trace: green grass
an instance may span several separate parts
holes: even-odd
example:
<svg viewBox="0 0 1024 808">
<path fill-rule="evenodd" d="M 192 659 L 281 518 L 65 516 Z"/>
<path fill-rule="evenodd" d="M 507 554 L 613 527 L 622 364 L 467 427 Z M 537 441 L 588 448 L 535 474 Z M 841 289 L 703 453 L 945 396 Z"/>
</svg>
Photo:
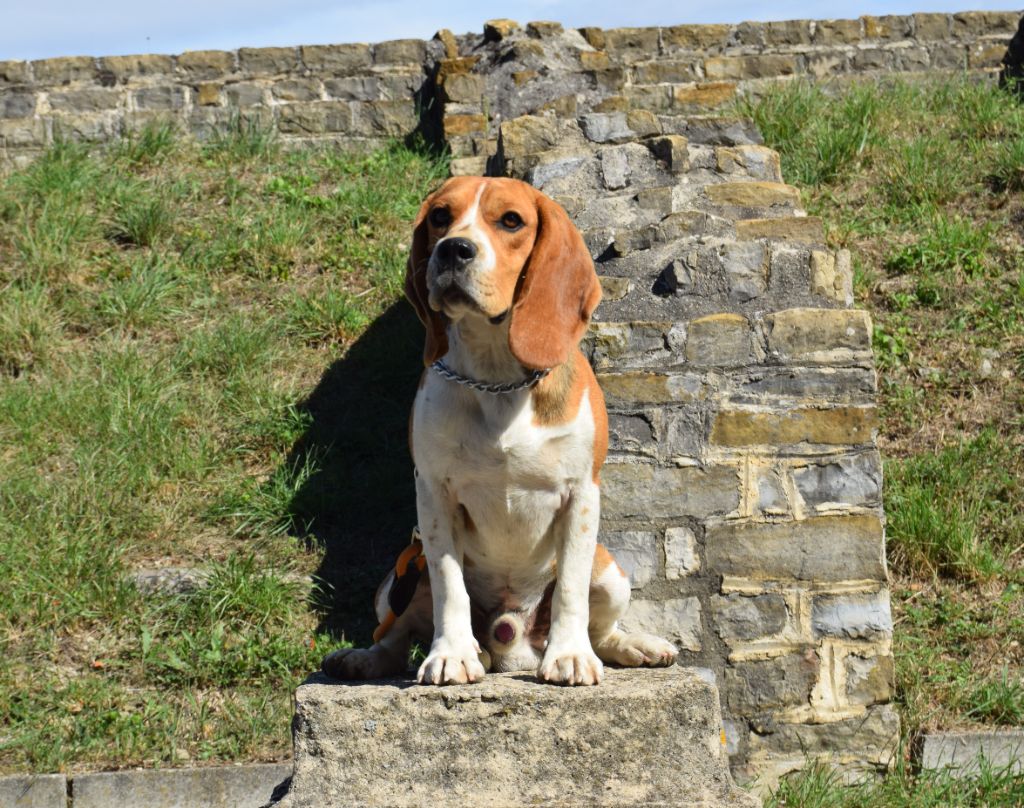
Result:
<svg viewBox="0 0 1024 808">
<path fill-rule="evenodd" d="M 898 700 L 908 740 L 926 729 L 1018 725 L 1024 720 L 1024 422 L 1024 249 L 1020 237 L 1024 213 L 1024 108 L 989 83 L 960 78 L 941 78 L 921 84 L 898 80 L 843 89 L 790 83 L 744 108 L 760 124 L 767 144 L 780 151 L 785 179 L 801 187 L 806 208 L 824 220 L 831 245 L 854 251 L 856 304 L 871 310 L 881 395 L 880 445 L 886 458 L 884 495 L 895 621 L 894 644 Z M 826 767 L 816 767 L 786 781 L 772 805 L 841 806 L 1019 805 L 1022 779 L 990 772 L 965 784 L 900 768 L 882 783 L 844 789 Z"/>
<path fill-rule="evenodd" d="M 424 195 L 447 171 L 442 160 L 396 145 L 366 156 L 329 149 L 283 152 L 267 131 L 242 120 L 228 134 L 201 145 L 178 139 L 170 127 L 152 127 L 99 153 L 62 141 L 26 169 L 0 180 L 0 580 L 0 771 L 46 771 L 282 757 L 290 751 L 291 690 L 338 638 L 329 638 L 317 605 L 328 595 L 294 583 L 324 566 L 323 548 L 296 504 L 320 469 L 330 441 L 297 450 L 315 423 L 306 401 L 329 366 L 344 361 L 369 324 L 393 308 L 401 292 L 408 224 Z M 167 565 L 208 568 L 210 584 L 191 593 L 141 595 L 131 582 L 134 569 Z"/>
</svg>

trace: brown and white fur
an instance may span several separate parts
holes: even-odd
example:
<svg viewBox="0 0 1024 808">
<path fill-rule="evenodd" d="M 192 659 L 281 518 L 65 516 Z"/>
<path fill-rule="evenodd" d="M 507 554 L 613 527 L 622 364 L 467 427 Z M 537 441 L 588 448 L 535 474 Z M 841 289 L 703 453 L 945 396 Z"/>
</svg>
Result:
<svg viewBox="0 0 1024 808">
<path fill-rule="evenodd" d="M 416 219 L 405 290 L 426 328 L 425 369 L 413 407 L 410 440 L 415 466 L 418 519 L 427 569 L 408 608 L 372 648 L 339 650 L 325 657 L 323 669 L 336 678 L 355 679 L 393 675 L 405 670 L 411 639 L 432 636 L 429 653 L 417 672 L 420 683 L 445 684 L 476 682 L 491 670 L 534 670 L 541 680 L 574 685 L 597 685 L 603 675 L 602 661 L 627 666 L 672 664 L 678 651 L 667 641 L 647 634 L 626 634 L 616 626 L 629 604 L 630 582 L 606 549 L 596 543 L 600 506 L 599 474 L 607 449 L 607 420 L 602 393 L 578 344 L 602 295 L 593 263 L 580 235 L 562 208 L 527 184 L 511 179 L 466 177 L 451 179 L 425 201 Z M 519 382 L 533 369 L 551 368 L 551 373 L 532 389 L 496 395 L 462 387 L 428 368 L 441 357 L 450 368 L 461 375 L 489 382 Z M 393 571 L 378 590 L 377 613 L 383 621 Z"/>
</svg>

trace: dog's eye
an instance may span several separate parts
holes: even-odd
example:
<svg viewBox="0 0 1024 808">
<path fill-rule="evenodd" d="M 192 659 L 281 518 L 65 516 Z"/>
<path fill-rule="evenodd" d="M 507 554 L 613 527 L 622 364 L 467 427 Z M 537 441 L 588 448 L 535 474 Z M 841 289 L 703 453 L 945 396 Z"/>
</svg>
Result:
<svg viewBox="0 0 1024 808">
<path fill-rule="evenodd" d="M 519 230 L 524 225 L 522 218 L 516 213 L 512 211 L 504 213 L 500 221 L 501 226 L 505 229 L 513 232 Z"/>
<path fill-rule="evenodd" d="M 432 210 L 429 215 L 429 220 L 432 226 L 439 228 L 445 228 L 451 223 L 452 219 L 451 214 L 447 208 L 439 207 Z"/>
</svg>

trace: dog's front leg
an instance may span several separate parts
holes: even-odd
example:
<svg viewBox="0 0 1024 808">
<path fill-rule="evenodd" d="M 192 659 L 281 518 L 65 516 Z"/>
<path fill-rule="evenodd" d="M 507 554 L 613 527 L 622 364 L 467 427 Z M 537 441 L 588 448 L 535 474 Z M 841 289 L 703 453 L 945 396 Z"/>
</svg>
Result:
<svg viewBox="0 0 1024 808">
<path fill-rule="evenodd" d="M 588 480 L 573 491 L 555 525 L 557 548 L 557 577 L 552 600 L 552 621 L 546 648 L 537 673 L 538 677 L 546 681 L 574 685 L 591 685 L 600 683 L 603 672 L 602 663 L 593 651 L 588 633 L 589 611 L 589 590 L 597 537 L 600 507 L 599 486 Z"/>
<path fill-rule="evenodd" d="M 472 633 L 470 601 L 463 575 L 463 548 L 453 529 L 454 506 L 441 485 L 432 484 L 419 475 L 416 482 L 419 526 L 431 582 L 434 623 L 434 635 L 429 654 L 418 670 L 418 681 L 427 684 L 462 684 L 481 680 L 486 672 L 479 658 L 480 648 Z"/>
</svg>

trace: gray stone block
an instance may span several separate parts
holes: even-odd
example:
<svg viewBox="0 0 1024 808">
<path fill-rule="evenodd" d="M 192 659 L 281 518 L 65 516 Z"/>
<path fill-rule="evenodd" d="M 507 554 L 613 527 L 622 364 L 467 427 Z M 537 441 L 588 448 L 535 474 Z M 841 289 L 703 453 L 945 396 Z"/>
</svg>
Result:
<svg viewBox="0 0 1024 808">
<path fill-rule="evenodd" d="M 795 486 L 806 504 L 815 507 L 831 503 L 845 505 L 873 505 L 879 502 L 881 490 L 882 474 L 880 459 L 876 451 L 842 458 L 834 462 L 809 465 L 793 472 Z"/>
<path fill-rule="evenodd" d="M 786 620 L 787 612 L 783 596 L 772 593 L 758 596 L 746 596 L 735 594 L 723 597 L 717 596 L 711 599 L 711 611 L 715 627 L 719 636 L 726 640 L 750 640 L 775 634 L 782 630 Z"/>
<path fill-rule="evenodd" d="M 39 775 L 20 775 L 0 777 L 0 808 L 65 808 L 67 801 L 67 780 L 64 774 L 43 774 Z"/>
<path fill-rule="evenodd" d="M 893 628 L 888 589 L 883 589 L 873 594 L 837 595 L 820 595 L 815 597 L 812 612 L 812 627 L 816 636 L 834 636 L 855 639 L 868 639 L 880 634 L 891 634 Z"/>
<path fill-rule="evenodd" d="M 36 106 L 36 95 L 31 92 L 8 92 L 0 96 L 0 117 L 7 118 L 23 118 L 33 116 Z"/>
<path fill-rule="evenodd" d="M 698 653 L 702 647 L 703 632 L 701 621 L 701 607 L 698 598 L 693 597 L 658 600 L 632 599 L 627 613 L 620 621 L 620 626 L 623 630 L 650 633 L 664 638 L 677 645 L 680 649 Z"/>
<path fill-rule="evenodd" d="M 956 777 L 965 777 L 978 774 L 982 767 L 982 760 L 989 769 L 999 770 L 1005 769 L 1018 774 L 1024 773 L 1024 730 L 1014 729 L 1009 731 L 986 732 L 939 732 L 925 734 L 923 741 L 920 764 L 924 770 L 942 770 Z"/>
<path fill-rule="evenodd" d="M 818 657 L 812 648 L 802 652 L 769 659 L 735 663 L 724 672 L 723 700 L 732 715 L 749 715 L 808 703 L 811 691 L 817 679 L 819 667 Z"/>
<path fill-rule="evenodd" d="M 665 532 L 665 561 L 666 577 L 670 580 L 679 580 L 699 571 L 701 564 L 698 546 L 694 532 L 689 527 L 668 527 Z"/>
<path fill-rule="evenodd" d="M 288 764 L 254 764 L 250 765 L 184 769 L 119 771 L 75 776 L 72 781 L 72 802 L 75 808 L 203 808 L 258 808 L 269 802 L 275 789 L 292 774 L 292 766 Z"/>
<path fill-rule="evenodd" d="M 140 89 L 134 93 L 135 108 L 141 110 L 179 110 L 183 108 L 185 100 L 185 88 L 178 86 L 154 86 Z"/>
<path fill-rule="evenodd" d="M 658 574 L 660 563 L 656 534 L 649 531 L 621 531 L 601 534 L 600 539 L 629 578 L 631 587 L 635 589 L 641 588 L 651 581 Z"/>
<path fill-rule="evenodd" d="M 437 804 L 507 806 L 543 805 L 578 806 L 646 805 L 755 806 L 756 800 L 732 786 L 721 741 L 721 722 L 716 689 L 691 671 L 679 667 L 653 670 L 607 670 L 604 682 L 596 687 L 553 687 L 524 674 L 491 674 L 478 684 L 446 687 L 418 686 L 406 681 L 370 682 L 356 686 L 332 685 L 319 676 L 297 690 L 294 728 L 295 775 L 278 808 L 320 808 L 326 805 L 384 805 L 400 808 Z"/>
<path fill-rule="evenodd" d="M 731 466 L 713 465 L 706 467 L 663 468 L 644 464 L 612 463 L 606 465 L 602 473 L 602 515 L 608 519 L 692 517 L 701 518 L 729 513 L 738 507 L 740 496 L 738 471 Z"/>
</svg>

